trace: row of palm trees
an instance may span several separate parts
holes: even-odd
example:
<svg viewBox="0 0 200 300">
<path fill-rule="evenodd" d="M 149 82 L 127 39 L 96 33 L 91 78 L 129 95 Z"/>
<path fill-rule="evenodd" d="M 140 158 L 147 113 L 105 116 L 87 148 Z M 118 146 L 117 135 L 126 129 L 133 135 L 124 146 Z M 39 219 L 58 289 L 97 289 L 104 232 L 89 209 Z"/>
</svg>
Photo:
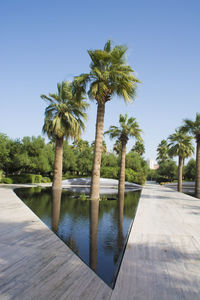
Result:
<svg viewBox="0 0 200 300">
<path fill-rule="evenodd" d="M 161 161 L 166 160 L 168 156 L 170 157 L 175 156 L 179 156 L 178 173 L 178 191 L 182 192 L 182 172 L 184 159 L 190 156 L 194 153 L 194 148 L 192 144 L 192 139 L 194 138 L 196 142 L 196 170 L 195 191 L 196 197 L 200 199 L 200 115 L 198 112 L 194 121 L 193 120 L 185 119 L 182 126 L 175 130 L 175 133 L 169 136 L 169 144 L 166 140 L 162 140 L 157 149 L 158 153 L 157 161 Z"/>
<path fill-rule="evenodd" d="M 126 62 L 125 58 L 127 47 L 123 45 L 112 47 L 109 39 L 102 50 L 89 50 L 88 53 L 91 59 L 90 68 L 90 72 L 75 77 L 73 82 L 63 82 L 57 85 L 58 89 L 58 94 L 49 94 L 49 96 L 41 95 L 49 104 L 45 111 L 45 117 L 43 130 L 50 138 L 54 138 L 56 142 L 54 173 L 52 189 L 61 189 L 62 181 L 62 151 L 64 138 L 72 138 L 79 139 L 81 131 L 85 129 L 84 122 L 87 118 L 85 111 L 88 105 L 86 101 L 86 94 L 91 100 L 95 100 L 97 104 L 96 131 L 94 149 L 94 154 L 92 174 L 90 199 L 99 199 L 100 181 L 100 174 L 102 147 L 104 122 L 105 106 L 107 102 L 111 100 L 113 96 L 117 95 L 123 98 L 125 102 L 130 102 L 134 99 L 137 85 L 139 81 L 134 75 L 134 71 Z M 122 170 L 125 167 L 124 160 L 125 147 L 128 140 L 124 135 L 125 129 L 121 128 L 122 132 L 117 135 L 120 139 L 122 146 L 123 163 L 121 165 L 121 173 L 126 172 Z M 128 119 L 127 116 L 120 116 L 120 125 L 123 123 L 129 126 L 136 121 L 132 118 Z M 124 183 L 124 174 L 120 176 L 120 185 Z M 110 128 L 110 135 L 112 130 L 115 128 Z M 135 135 L 137 139 L 138 134 Z"/>
</svg>

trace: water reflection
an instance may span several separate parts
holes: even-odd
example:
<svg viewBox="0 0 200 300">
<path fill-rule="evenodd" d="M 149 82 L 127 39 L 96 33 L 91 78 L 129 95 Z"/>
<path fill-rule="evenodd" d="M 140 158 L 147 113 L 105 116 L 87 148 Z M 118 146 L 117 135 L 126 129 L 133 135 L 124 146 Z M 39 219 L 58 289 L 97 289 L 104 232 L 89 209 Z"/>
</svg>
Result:
<svg viewBox="0 0 200 300">
<path fill-rule="evenodd" d="M 61 198 L 62 190 L 58 189 L 59 190 L 52 189 L 52 197 L 51 202 L 52 200 L 51 210 L 51 214 L 52 218 L 51 219 L 52 225 L 52 229 L 56 234 L 58 230 L 58 227 L 60 215 Z"/>
<path fill-rule="evenodd" d="M 117 194 L 105 194 L 105 199 L 108 198 L 109 200 L 96 201 L 78 199 L 80 194 L 68 190 L 52 191 L 50 189 L 27 188 L 14 190 L 16 193 L 34 212 L 49 227 L 89 266 L 110 286 L 113 287 L 118 267 L 120 263 L 127 238 L 127 234 L 134 216 L 140 194 L 138 191 L 119 194 L 119 198 L 117 200 Z"/>
<path fill-rule="evenodd" d="M 98 225 L 99 207 L 99 201 L 97 200 L 91 200 L 90 203 L 90 238 L 89 257 L 89 264 L 92 269 L 96 272 L 97 272 L 97 250 L 98 232 Z"/>
<path fill-rule="evenodd" d="M 123 226 L 124 207 L 124 191 L 121 191 L 118 196 L 119 196 L 118 201 L 118 237 L 117 235 L 118 247 L 120 253 L 122 249 L 124 244 Z"/>
</svg>

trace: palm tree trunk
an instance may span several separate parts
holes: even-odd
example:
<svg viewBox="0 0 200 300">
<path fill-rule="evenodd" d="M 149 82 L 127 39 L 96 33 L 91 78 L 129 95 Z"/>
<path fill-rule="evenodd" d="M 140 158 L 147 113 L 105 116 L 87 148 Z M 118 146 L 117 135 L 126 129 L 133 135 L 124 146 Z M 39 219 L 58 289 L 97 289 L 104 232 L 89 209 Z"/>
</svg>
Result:
<svg viewBox="0 0 200 300">
<path fill-rule="evenodd" d="M 180 155 L 179 157 L 179 161 L 178 176 L 178 191 L 181 192 L 182 192 L 182 177 L 183 163 L 183 159 Z"/>
<path fill-rule="evenodd" d="M 90 203 L 90 249 L 89 264 L 92 269 L 96 272 L 97 270 L 97 247 L 98 229 L 98 223 L 99 205 L 99 200 L 91 200 Z"/>
<path fill-rule="evenodd" d="M 197 141 L 196 154 L 196 174 L 195 189 L 195 193 L 197 198 L 200 198 L 200 141 Z"/>
<path fill-rule="evenodd" d="M 126 150 L 126 142 L 124 141 L 122 141 L 121 157 L 120 174 L 118 189 L 118 194 L 119 198 L 122 193 L 124 193 L 125 185 L 125 166 Z"/>
<path fill-rule="evenodd" d="M 62 187 L 62 169 L 63 151 L 63 138 L 56 138 L 56 145 L 55 156 L 54 169 L 54 173 L 53 180 L 52 189 L 61 189 Z"/>
<path fill-rule="evenodd" d="M 105 103 L 99 102 L 98 103 L 97 113 L 96 126 L 96 133 L 94 149 L 94 153 L 93 166 L 91 184 L 90 198 L 93 200 L 97 200 L 99 199 L 100 181 L 100 173 L 101 161 L 102 147 L 103 133 L 104 121 L 105 107 Z"/>
</svg>

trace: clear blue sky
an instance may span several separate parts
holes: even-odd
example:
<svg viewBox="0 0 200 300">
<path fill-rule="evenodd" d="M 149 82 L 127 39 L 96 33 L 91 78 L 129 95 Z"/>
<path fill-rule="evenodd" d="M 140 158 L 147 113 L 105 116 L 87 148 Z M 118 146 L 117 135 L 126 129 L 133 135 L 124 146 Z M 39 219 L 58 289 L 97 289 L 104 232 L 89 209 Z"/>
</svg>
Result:
<svg viewBox="0 0 200 300">
<path fill-rule="evenodd" d="M 126 106 L 121 99 L 113 98 L 111 102 L 106 105 L 105 124 L 105 131 L 111 125 L 117 125 L 120 113 L 135 117 L 143 130 L 146 150 L 145 158 L 155 158 L 157 145 L 163 138 L 167 138 L 182 122 L 184 118 L 194 118 L 196 113 L 200 111 L 200 1 L 171 0 L 109 1 L 60 1 L 44 0 L 40 1 L 14 0 L 0 1 L 0 54 L 0 132 L 6 133 L 10 138 L 21 138 L 25 136 L 39 135 L 43 124 L 45 104 L 39 95 L 56 91 L 57 82 L 71 79 L 76 75 L 88 71 L 90 60 L 86 49 L 102 48 L 109 37 L 116 44 L 126 44 L 128 48 L 128 62 L 136 72 L 137 76 L 143 82 L 139 86 L 135 103 Z M 83 138 L 93 141 L 95 134 L 96 104 L 92 103 L 88 112 L 89 120 Z M 109 149 L 112 149 L 113 142 L 106 140 Z M 129 140 L 128 149 L 132 147 L 135 141 Z"/>
</svg>

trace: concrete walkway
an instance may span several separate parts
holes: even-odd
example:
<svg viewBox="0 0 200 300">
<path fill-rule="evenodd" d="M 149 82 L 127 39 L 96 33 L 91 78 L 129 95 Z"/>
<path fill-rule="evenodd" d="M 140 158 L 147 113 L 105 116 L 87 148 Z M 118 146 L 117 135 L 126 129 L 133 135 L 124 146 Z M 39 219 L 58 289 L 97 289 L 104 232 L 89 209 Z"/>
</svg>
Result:
<svg viewBox="0 0 200 300">
<path fill-rule="evenodd" d="M 200 200 L 158 185 L 148 184 L 143 189 L 136 216 L 130 235 L 125 253 L 115 287 L 113 291 L 70 250 L 55 234 L 51 232 L 10 189 L 0 188 L 0 299 L 85 299 L 138 300 L 174 300 L 179 299 L 200 300 Z"/>
<path fill-rule="evenodd" d="M 111 298 L 113 300 L 120 299 L 163 300 L 200 300 L 200 200 L 184 194 L 176 192 L 168 188 L 149 184 L 143 190 L 137 213 L 130 235 L 127 247 L 120 270 L 115 288 Z"/>
</svg>

